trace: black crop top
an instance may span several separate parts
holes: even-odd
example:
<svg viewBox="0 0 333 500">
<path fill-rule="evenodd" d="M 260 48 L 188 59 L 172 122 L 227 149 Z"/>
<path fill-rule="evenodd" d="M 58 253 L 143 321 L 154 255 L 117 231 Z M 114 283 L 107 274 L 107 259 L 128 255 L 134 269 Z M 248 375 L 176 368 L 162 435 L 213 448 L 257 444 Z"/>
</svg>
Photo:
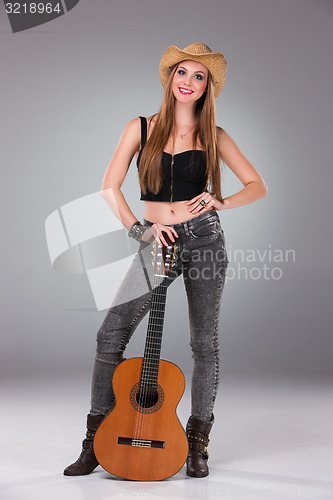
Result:
<svg viewBox="0 0 333 500">
<path fill-rule="evenodd" d="M 206 152 L 203 150 L 188 150 L 172 155 L 164 151 L 162 155 L 162 187 L 158 194 L 154 194 L 149 192 L 145 194 L 141 191 L 141 195 L 140 200 L 157 201 L 182 201 L 191 199 L 204 191 L 206 186 Z M 141 153 L 147 139 L 147 121 L 145 117 L 140 116 L 141 122 L 141 148 L 137 160 L 137 168 L 139 168 Z"/>
</svg>

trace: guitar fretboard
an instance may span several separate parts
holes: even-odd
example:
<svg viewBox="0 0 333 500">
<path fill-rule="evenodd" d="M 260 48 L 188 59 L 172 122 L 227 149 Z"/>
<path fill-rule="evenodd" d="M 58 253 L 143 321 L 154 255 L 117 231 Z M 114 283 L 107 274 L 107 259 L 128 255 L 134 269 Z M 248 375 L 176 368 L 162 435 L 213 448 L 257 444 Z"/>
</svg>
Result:
<svg viewBox="0 0 333 500">
<path fill-rule="evenodd" d="M 148 386 L 156 388 L 157 384 L 161 347 L 166 300 L 167 286 L 164 279 L 159 285 L 155 286 L 154 285 L 150 312 L 149 316 L 147 334 L 144 353 L 143 365 L 140 384 L 142 389 L 143 387 Z"/>
</svg>

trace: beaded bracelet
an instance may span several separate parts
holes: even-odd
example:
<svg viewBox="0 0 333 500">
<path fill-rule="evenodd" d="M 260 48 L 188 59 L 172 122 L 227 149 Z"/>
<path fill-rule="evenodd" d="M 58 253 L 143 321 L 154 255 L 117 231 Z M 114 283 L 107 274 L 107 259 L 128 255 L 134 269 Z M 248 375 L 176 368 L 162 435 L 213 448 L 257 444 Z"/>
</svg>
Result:
<svg viewBox="0 0 333 500">
<path fill-rule="evenodd" d="M 136 221 L 130 228 L 128 231 L 128 236 L 132 238 L 133 238 L 139 242 L 140 242 L 143 234 L 146 230 L 147 228 L 144 226 L 138 221 Z"/>
</svg>

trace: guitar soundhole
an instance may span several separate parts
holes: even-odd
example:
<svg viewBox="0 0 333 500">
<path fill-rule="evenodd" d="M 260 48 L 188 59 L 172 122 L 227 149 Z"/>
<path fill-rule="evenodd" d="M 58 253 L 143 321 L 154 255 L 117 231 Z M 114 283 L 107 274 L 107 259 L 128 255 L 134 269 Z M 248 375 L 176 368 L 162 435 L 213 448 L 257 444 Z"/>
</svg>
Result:
<svg viewBox="0 0 333 500">
<path fill-rule="evenodd" d="M 139 389 L 139 390 L 136 395 L 136 400 L 139 405 L 143 408 L 151 408 L 156 405 L 156 404 L 158 400 L 158 395 L 157 391 L 154 387 L 148 386 L 143 389 Z"/>
<path fill-rule="evenodd" d="M 142 413 L 153 413 L 159 409 L 162 405 L 164 401 L 164 394 L 162 388 L 158 383 L 156 388 L 152 386 L 146 386 L 141 389 L 139 382 L 133 386 L 131 391 L 130 396 L 131 403 L 136 410 Z"/>
</svg>

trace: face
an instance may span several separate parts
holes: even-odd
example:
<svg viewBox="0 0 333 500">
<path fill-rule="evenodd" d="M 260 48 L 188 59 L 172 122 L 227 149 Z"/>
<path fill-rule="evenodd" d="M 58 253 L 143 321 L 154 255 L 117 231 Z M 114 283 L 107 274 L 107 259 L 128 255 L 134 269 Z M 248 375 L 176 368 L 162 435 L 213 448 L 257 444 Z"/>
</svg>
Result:
<svg viewBox="0 0 333 500">
<path fill-rule="evenodd" d="M 203 94 L 206 88 L 208 80 L 208 70 L 206 66 L 198 62 L 190 60 L 180 62 L 173 78 L 172 87 L 173 94 L 177 100 L 183 103 L 191 103 L 197 101 Z"/>
</svg>

